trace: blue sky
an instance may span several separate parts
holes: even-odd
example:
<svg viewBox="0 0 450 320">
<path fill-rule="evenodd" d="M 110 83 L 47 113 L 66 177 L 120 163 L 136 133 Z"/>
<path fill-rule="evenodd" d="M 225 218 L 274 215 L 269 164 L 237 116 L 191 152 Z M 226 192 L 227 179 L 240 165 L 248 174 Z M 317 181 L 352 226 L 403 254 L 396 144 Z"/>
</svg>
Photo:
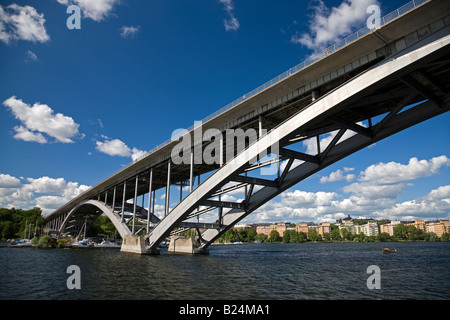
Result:
<svg viewBox="0 0 450 320">
<path fill-rule="evenodd" d="M 129 0 L 64 0 L 20 1 L 0 1 L 0 146 L 0 207 L 27 208 L 40 205 L 46 214 L 118 170 L 138 156 L 170 138 L 176 128 L 186 128 L 300 62 L 313 53 L 363 26 L 368 16 L 364 10 L 371 4 L 379 4 L 383 16 L 408 1 L 345 0 L 341 1 L 198 0 L 145 1 Z M 245 219 L 246 222 L 290 221 L 331 221 L 347 215 L 408 220 L 419 219 L 449 218 L 450 199 L 449 114 L 444 114 L 380 142 L 329 167 L 295 186 Z M 74 4 L 81 8 L 81 29 L 67 29 L 67 7 Z M 336 22 L 334 12 L 349 13 Z M 320 17 L 329 24 L 319 25 Z"/>
</svg>

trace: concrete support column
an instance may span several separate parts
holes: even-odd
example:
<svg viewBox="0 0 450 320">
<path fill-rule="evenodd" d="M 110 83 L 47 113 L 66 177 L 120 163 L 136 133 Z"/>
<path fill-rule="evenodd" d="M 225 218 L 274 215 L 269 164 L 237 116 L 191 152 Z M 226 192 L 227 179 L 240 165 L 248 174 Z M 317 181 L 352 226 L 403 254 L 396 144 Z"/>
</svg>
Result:
<svg viewBox="0 0 450 320">
<path fill-rule="evenodd" d="M 122 201 L 122 205 L 121 222 L 125 221 L 124 220 L 124 213 L 126 197 L 126 180 L 124 183 L 123 197 Z"/>
<path fill-rule="evenodd" d="M 149 178 L 149 194 L 148 205 L 147 224 L 147 235 L 149 232 L 149 226 L 151 218 L 152 210 L 152 189 L 153 173 L 153 169 L 150 169 Z"/>
<path fill-rule="evenodd" d="M 165 205 L 165 215 L 166 217 L 169 213 L 169 207 L 170 201 L 169 203 L 170 193 L 170 185 L 171 167 L 171 162 L 169 159 L 168 163 L 167 180 L 166 192 Z"/>
<path fill-rule="evenodd" d="M 258 138 L 261 138 L 262 136 L 262 118 L 260 114 L 258 118 L 259 128 L 259 133 Z"/>
<path fill-rule="evenodd" d="M 194 152 L 193 148 L 191 148 L 190 159 L 190 187 L 189 192 L 192 192 L 193 190 L 193 186 L 194 168 Z"/>
<path fill-rule="evenodd" d="M 136 176 L 135 185 L 135 189 L 133 205 L 133 212 L 132 229 L 132 234 L 134 234 L 135 230 L 135 223 L 136 213 L 137 201 L 138 183 L 138 175 Z"/>
</svg>

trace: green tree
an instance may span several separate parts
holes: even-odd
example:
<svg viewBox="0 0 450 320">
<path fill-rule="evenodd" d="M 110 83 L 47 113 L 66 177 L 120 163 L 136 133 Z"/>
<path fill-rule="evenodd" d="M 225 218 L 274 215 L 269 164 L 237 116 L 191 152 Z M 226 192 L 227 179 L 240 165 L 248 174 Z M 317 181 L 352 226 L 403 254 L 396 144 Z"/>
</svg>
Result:
<svg viewBox="0 0 450 320">
<path fill-rule="evenodd" d="M 241 242 L 247 242 L 249 241 L 248 237 L 248 233 L 246 229 L 239 229 L 237 233 L 238 237 Z"/>
<path fill-rule="evenodd" d="M 254 229 L 248 229 L 247 232 L 248 241 L 251 242 L 255 241 L 257 234 L 256 230 Z"/>
<path fill-rule="evenodd" d="M 269 235 L 269 242 L 274 243 L 274 242 L 278 242 L 280 240 L 280 236 L 278 231 L 276 230 L 271 230 L 270 234 Z"/>
<path fill-rule="evenodd" d="M 268 236 L 266 234 L 260 233 L 255 236 L 255 241 L 257 241 L 263 243 L 267 242 L 268 240 Z"/>
<path fill-rule="evenodd" d="M 289 231 L 287 230 L 283 233 L 282 242 L 285 243 L 289 243 L 290 241 L 291 236 Z"/>
<path fill-rule="evenodd" d="M 308 239 L 311 241 L 319 241 L 321 240 L 321 236 L 320 236 L 315 228 L 309 228 L 308 233 Z"/>
<path fill-rule="evenodd" d="M 419 240 L 425 240 L 425 238 L 426 236 L 424 231 L 413 226 L 409 226 L 407 227 L 408 233 L 408 240 L 412 240 L 416 241 Z M 413 228 L 410 228 L 411 227 Z"/>
<path fill-rule="evenodd" d="M 2 232 L 2 238 L 5 239 L 10 239 L 15 237 L 15 231 L 13 226 L 12 223 L 13 222 L 7 221 L 4 224 L 4 226 Z"/>
<path fill-rule="evenodd" d="M 341 239 L 340 231 L 339 228 L 334 228 L 332 229 L 331 238 L 335 241 L 340 241 Z"/>
<path fill-rule="evenodd" d="M 377 239 L 382 242 L 387 242 L 392 241 L 392 239 L 390 235 L 388 233 L 384 232 L 379 234 L 378 233 Z"/>
<path fill-rule="evenodd" d="M 300 238 L 299 233 L 294 230 L 288 230 L 290 231 L 286 231 L 290 233 L 290 241 L 288 242 L 293 243 L 297 243 L 301 242 Z"/>
<path fill-rule="evenodd" d="M 393 230 L 394 230 L 394 234 L 395 238 L 399 239 L 400 240 L 406 240 L 408 237 L 408 231 L 405 225 L 401 223 L 395 226 Z"/>
<path fill-rule="evenodd" d="M 323 240 L 328 241 L 332 240 L 331 239 L 331 237 L 330 233 L 326 232 L 324 232 L 323 235 Z"/>
<path fill-rule="evenodd" d="M 432 241 L 430 242 L 439 241 L 439 238 L 436 233 L 432 232 L 427 232 L 429 233 L 426 233 L 425 237 L 426 241 Z"/>
<path fill-rule="evenodd" d="M 301 231 L 299 233 L 298 231 L 298 236 L 299 242 L 303 242 L 307 241 L 307 234 Z"/>
<path fill-rule="evenodd" d="M 342 238 L 346 240 L 351 240 L 351 234 L 348 229 L 344 228 L 341 229 Z"/>
</svg>

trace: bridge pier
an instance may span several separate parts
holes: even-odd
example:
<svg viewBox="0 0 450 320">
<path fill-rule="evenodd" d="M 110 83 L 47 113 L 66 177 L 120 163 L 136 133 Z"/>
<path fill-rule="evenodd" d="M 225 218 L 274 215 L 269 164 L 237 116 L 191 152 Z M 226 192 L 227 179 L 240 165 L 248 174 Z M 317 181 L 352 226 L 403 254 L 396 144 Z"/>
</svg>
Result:
<svg viewBox="0 0 450 320">
<path fill-rule="evenodd" d="M 135 253 L 139 254 L 143 254 L 147 253 L 146 251 L 145 244 L 145 240 L 144 236 L 133 235 L 129 234 L 131 235 L 125 235 L 123 239 L 123 242 L 121 248 L 121 252 Z"/>
<path fill-rule="evenodd" d="M 168 247 L 168 252 L 174 253 L 197 254 L 208 254 L 209 252 L 208 250 L 204 249 L 200 249 L 200 243 L 192 237 L 188 239 L 182 236 L 172 236 L 170 240 L 169 249 Z"/>
</svg>

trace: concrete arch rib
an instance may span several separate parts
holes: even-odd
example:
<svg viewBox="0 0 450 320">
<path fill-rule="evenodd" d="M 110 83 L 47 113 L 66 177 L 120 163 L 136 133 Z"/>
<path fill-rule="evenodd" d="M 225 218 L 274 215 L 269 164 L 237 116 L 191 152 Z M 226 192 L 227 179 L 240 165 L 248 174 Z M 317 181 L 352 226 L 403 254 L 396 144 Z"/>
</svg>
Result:
<svg viewBox="0 0 450 320">
<path fill-rule="evenodd" d="M 172 229 L 180 224 L 196 207 L 207 199 L 216 191 L 241 172 L 248 163 L 249 159 L 253 159 L 266 150 L 280 141 L 288 139 L 292 134 L 314 122 L 319 122 L 350 105 L 374 90 L 374 88 L 380 88 L 390 81 L 399 79 L 402 75 L 406 75 L 414 70 L 419 63 L 434 55 L 442 55 L 448 52 L 450 44 L 450 36 L 439 34 L 429 39 L 421 46 L 414 46 L 375 66 L 359 76 L 351 80 L 277 126 L 251 146 L 222 167 L 199 186 L 181 202 L 165 217 L 159 223 L 149 236 L 150 247 L 154 247 L 169 234 Z M 334 150 L 338 154 L 328 153 L 329 163 L 336 161 L 374 142 L 399 131 L 402 126 L 400 122 L 398 127 L 387 131 L 388 127 L 371 137 L 363 134 L 356 136 L 350 143 L 338 144 Z M 270 199 L 281 191 L 279 187 L 267 186 L 258 195 L 252 196 L 254 205 L 250 204 L 250 208 L 232 210 L 237 216 L 232 218 L 233 214 L 228 214 L 229 222 L 237 222 L 241 217 L 257 208 L 261 204 Z M 304 170 L 309 173 L 324 167 L 326 163 L 319 165 L 315 163 L 307 163 L 307 165 L 289 172 L 285 177 L 286 185 L 299 181 L 300 170 Z M 434 105 L 432 114 L 420 114 L 412 119 L 409 125 L 413 125 L 428 117 L 447 111 L 447 107 L 440 109 Z M 216 237 L 217 231 L 209 230 L 204 234 L 207 244 Z M 426 111 L 433 107 L 428 108 L 420 108 Z"/>
<path fill-rule="evenodd" d="M 123 239 L 128 235 L 132 234 L 127 225 L 123 222 L 121 222 L 120 218 L 116 213 L 112 212 L 110 207 L 107 206 L 103 203 L 99 201 L 95 200 L 87 200 L 80 203 L 70 211 L 63 223 L 60 229 L 60 233 L 64 233 L 66 227 L 75 214 L 82 210 L 86 212 L 86 214 L 94 214 L 99 211 L 107 215 L 122 238 Z"/>
</svg>

